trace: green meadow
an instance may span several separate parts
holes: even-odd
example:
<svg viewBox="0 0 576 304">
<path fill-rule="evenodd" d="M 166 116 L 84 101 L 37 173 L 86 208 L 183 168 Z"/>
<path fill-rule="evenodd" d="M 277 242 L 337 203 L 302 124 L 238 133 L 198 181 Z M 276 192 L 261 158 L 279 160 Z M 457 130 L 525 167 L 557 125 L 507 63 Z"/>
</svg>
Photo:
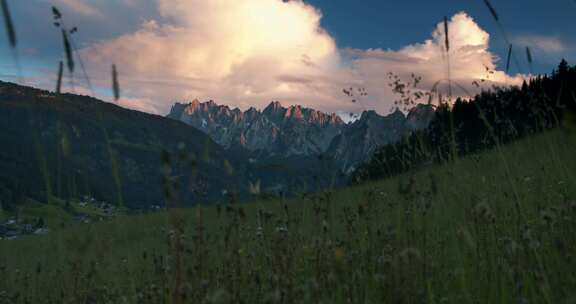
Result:
<svg viewBox="0 0 576 304">
<path fill-rule="evenodd" d="M 99 223 L 85 224 L 63 223 L 69 212 L 60 205 L 22 206 L 21 216 L 42 214 L 53 231 L 47 235 L 0 241 L 0 303 L 544 303 L 576 303 L 576 158 L 576 129 L 562 128 L 442 165 L 426 167 L 397 177 L 348 188 L 298 196 L 290 199 L 260 200 L 255 197 L 254 202 L 170 209 L 149 214 L 121 215 Z"/>
</svg>

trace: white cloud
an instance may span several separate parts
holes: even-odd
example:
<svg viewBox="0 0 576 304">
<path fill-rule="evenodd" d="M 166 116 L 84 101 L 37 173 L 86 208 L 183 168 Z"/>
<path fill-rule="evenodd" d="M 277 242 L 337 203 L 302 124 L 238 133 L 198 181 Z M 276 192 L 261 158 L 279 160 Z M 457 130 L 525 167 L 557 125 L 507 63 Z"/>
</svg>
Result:
<svg viewBox="0 0 576 304">
<path fill-rule="evenodd" d="M 513 39 L 513 42 L 516 44 L 529 47 L 534 50 L 546 53 L 560 53 L 565 51 L 566 47 L 563 41 L 558 37 L 553 36 L 533 35 L 522 35 Z"/>
<path fill-rule="evenodd" d="M 419 88 L 430 90 L 438 82 L 443 84 L 445 94 L 448 81 L 448 59 L 445 48 L 445 36 L 443 23 L 439 23 L 432 34 L 432 38 L 424 42 L 407 46 L 399 50 L 370 49 L 366 50 L 347 50 L 355 58 L 353 64 L 364 84 L 368 89 L 370 96 L 364 105 L 370 108 L 383 109 L 382 103 L 387 105 L 383 107 L 390 107 L 390 101 L 396 98 L 388 86 L 388 72 L 397 75 L 402 79 L 408 80 L 412 74 L 423 77 Z M 472 84 L 475 80 L 478 84 L 491 85 L 519 84 L 522 80 L 521 76 L 511 77 L 496 68 L 497 57 L 489 51 L 489 34 L 480 28 L 471 17 L 464 13 L 458 13 L 449 20 L 449 31 L 450 49 L 449 56 L 450 78 L 454 86 L 454 95 L 466 96 L 468 92 L 472 94 L 478 91 L 478 87 Z"/>
<path fill-rule="evenodd" d="M 106 66 L 115 61 L 124 74 L 125 85 L 139 85 L 141 80 L 152 80 L 150 97 L 164 103 L 166 109 L 171 99 L 190 97 L 210 98 L 236 103 L 241 106 L 255 105 L 262 106 L 274 98 L 316 106 L 318 102 L 333 102 L 336 87 L 341 87 L 335 75 L 342 72 L 340 55 L 333 38 L 320 27 L 321 14 L 315 8 L 300 1 L 284 2 L 280 0 L 210 0 L 157 0 L 162 19 L 168 19 L 171 23 L 161 23 L 156 20 L 145 21 L 137 32 L 121 36 L 113 40 L 99 43 L 83 52 L 92 67 Z M 168 88 L 160 88 L 160 83 L 179 84 L 177 90 L 172 86 Z M 326 89 L 334 92 L 327 95 Z"/>
<path fill-rule="evenodd" d="M 370 49 L 366 50 L 338 50 L 335 39 L 320 27 L 321 12 L 302 1 L 262 0 L 156 0 L 160 17 L 142 23 L 138 31 L 97 43 L 82 51 L 92 73 L 96 73 L 95 82 L 104 86 L 109 84 L 109 66 L 115 62 L 120 69 L 122 92 L 130 99 L 124 104 L 143 109 L 155 109 L 158 113 L 166 112 L 175 100 L 190 99 L 213 99 L 218 102 L 246 108 L 250 106 L 263 107 L 272 100 L 280 100 L 285 104 L 296 103 L 328 111 L 344 111 L 355 112 L 370 108 L 383 113 L 389 111 L 395 98 L 387 84 L 389 71 L 405 78 L 413 73 L 423 77 L 422 89 L 429 89 L 433 83 L 446 77 L 446 66 L 443 56 L 443 27 L 440 23 L 429 40 L 397 50 Z M 497 83 L 519 83 L 520 77 L 511 78 L 501 71 L 490 73 L 486 70 L 496 70 L 496 58 L 489 50 L 489 34 L 484 31 L 466 13 L 459 13 L 450 20 L 450 38 L 452 47 L 450 55 L 452 79 L 470 89 L 472 81 L 487 78 Z M 361 86 L 367 89 L 369 96 L 354 104 L 342 92 L 342 88 Z"/>
</svg>

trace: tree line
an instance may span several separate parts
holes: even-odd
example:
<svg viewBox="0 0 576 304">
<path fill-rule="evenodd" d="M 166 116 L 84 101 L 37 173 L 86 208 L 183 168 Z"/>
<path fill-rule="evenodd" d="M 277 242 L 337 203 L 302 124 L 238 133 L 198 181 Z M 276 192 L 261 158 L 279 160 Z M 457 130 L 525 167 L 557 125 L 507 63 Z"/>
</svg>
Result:
<svg viewBox="0 0 576 304">
<path fill-rule="evenodd" d="M 415 131 L 398 142 L 381 147 L 375 152 L 370 160 L 358 167 L 352 175 L 352 183 L 389 177 L 417 169 L 426 165 L 443 163 L 459 157 L 476 153 L 557 127 L 567 127 L 575 122 L 576 104 L 576 66 L 571 66 L 563 59 L 558 67 L 549 75 L 541 75 L 523 82 L 521 86 L 505 87 L 495 87 L 468 99 L 457 98 L 452 105 L 442 102 L 436 107 L 434 117 L 426 129 Z"/>
</svg>

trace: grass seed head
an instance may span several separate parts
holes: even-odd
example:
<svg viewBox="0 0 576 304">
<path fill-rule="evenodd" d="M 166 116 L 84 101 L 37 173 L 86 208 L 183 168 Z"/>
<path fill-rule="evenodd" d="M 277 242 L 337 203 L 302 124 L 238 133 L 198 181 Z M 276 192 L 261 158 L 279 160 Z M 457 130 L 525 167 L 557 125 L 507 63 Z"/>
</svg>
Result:
<svg viewBox="0 0 576 304">
<path fill-rule="evenodd" d="M 510 67 L 511 58 L 512 54 L 513 45 L 511 43 L 509 46 L 507 57 L 506 69 L 506 73 L 508 74 Z"/>
<path fill-rule="evenodd" d="M 534 61 L 533 60 L 530 48 L 528 47 L 526 47 L 526 53 L 527 59 L 530 64 Z"/>
<path fill-rule="evenodd" d="M 71 74 L 74 72 L 75 64 L 73 56 L 73 53 L 71 45 L 68 34 L 63 28 L 61 31 L 62 32 L 62 36 L 64 48 L 66 59 L 68 69 Z"/>
<path fill-rule="evenodd" d="M 59 67 L 57 77 L 56 93 L 59 94 L 61 93 L 62 80 L 63 74 L 63 63 L 61 60 L 59 63 Z"/>
<path fill-rule="evenodd" d="M 9 8 L 7 2 L 7 0 L 1 0 L 2 11 L 4 19 L 5 26 L 6 32 L 7 33 L 10 46 L 14 49 L 17 45 L 17 40 L 15 28 L 12 19 Z"/>
<path fill-rule="evenodd" d="M 62 14 L 61 13 L 56 7 L 52 6 L 52 11 L 54 20 L 58 20 L 62 18 Z"/>
<path fill-rule="evenodd" d="M 446 51 L 447 53 L 450 49 L 449 34 L 448 18 L 445 15 L 444 19 L 444 23 L 445 41 L 445 45 Z"/>
<path fill-rule="evenodd" d="M 490 12 L 492 16 L 497 22 L 499 21 L 499 17 L 495 9 L 489 1 L 490 0 L 484 0 L 485 5 L 486 5 Z"/>
<path fill-rule="evenodd" d="M 410 265 L 421 261 L 422 259 L 421 251 L 416 248 L 410 247 L 411 248 L 406 248 L 399 252 L 397 257 L 399 261 L 400 262 L 405 265 Z"/>
<path fill-rule="evenodd" d="M 120 97 L 120 88 L 118 78 L 118 74 L 117 69 L 115 64 L 113 64 L 112 67 L 112 87 L 115 100 L 118 101 Z"/>
</svg>

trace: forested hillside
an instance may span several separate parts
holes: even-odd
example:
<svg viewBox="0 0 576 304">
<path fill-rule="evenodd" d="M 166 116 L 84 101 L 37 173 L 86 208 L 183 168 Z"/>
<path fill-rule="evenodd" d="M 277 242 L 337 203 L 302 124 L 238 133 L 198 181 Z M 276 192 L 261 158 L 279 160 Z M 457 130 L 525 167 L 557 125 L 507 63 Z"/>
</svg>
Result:
<svg viewBox="0 0 576 304">
<path fill-rule="evenodd" d="M 48 204 L 53 197 L 65 200 L 76 199 L 83 195 L 91 195 L 114 204 L 124 204 L 131 207 L 142 207 L 164 204 L 163 167 L 170 166 L 182 171 L 171 173 L 181 175 L 178 182 L 184 185 L 181 200 L 189 202 L 196 202 L 210 198 L 220 197 L 222 190 L 240 186 L 239 180 L 243 171 L 242 162 L 228 154 L 201 132 L 180 122 L 153 115 L 126 109 L 88 97 L 69 94 L 61 95 L 26 87 L 0 82 L 0 144 L 0 195 L 4 208 L 10 208 L 8 204 L 19 204 L 26 196 Z M 226 164 L 237 169 L 235 176 L 227 173 Z M 185 155 L 185 159 L 178 156 Z"/>
<path fill-rule="evenodd" d="M 434 163 L 442 163 L 466 155 L 493 148 L 497 148 L 506 143 L 557 127 L 564 128 L 575 119 L 576 101 L 576 67 L 570 66 L 563 60 L 552 74 L 533 78 L 519 87 L 501 88 L 485 91 L 468 100 L 458 98 L 453 105 L 440 101 L 430 125 L 427 129 L 415 132 L 398 143 L 384 146 L 375 152 L 371 160 L 358 168 L 354 173 L 353 181 L 377 179 L 416 169 Z"/>
</svg>

